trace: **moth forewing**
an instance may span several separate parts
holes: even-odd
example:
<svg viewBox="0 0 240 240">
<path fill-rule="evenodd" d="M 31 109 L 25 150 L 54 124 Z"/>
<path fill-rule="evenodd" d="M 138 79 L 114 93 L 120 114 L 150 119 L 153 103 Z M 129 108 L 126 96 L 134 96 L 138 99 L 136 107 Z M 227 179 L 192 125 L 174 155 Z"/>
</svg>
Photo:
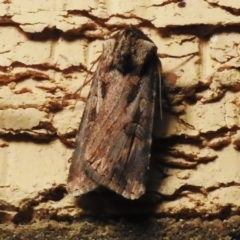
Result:
<svg viewBox="0 0 240 240">
<path fill-rule="evenodd" d="M 145 191 L 145 186 L 151 153 L 152 133 L 156 94 L 159 77 L 159 61 L 157 55 L 157 48 L 151 40 L 139 30 L 132 27 L 128 27 L 118 33 L 104 44 L 103 51 L 96 71 L 93 77 L 93 81 L 85 108 L 82 120 L 77 134 L 76 147 L 73 155 L 68 178 L 68 191 L 74 195 L 86 193 L 100 185 L 104 186 L 128 199 L 138 199 Z"/>
</svg>

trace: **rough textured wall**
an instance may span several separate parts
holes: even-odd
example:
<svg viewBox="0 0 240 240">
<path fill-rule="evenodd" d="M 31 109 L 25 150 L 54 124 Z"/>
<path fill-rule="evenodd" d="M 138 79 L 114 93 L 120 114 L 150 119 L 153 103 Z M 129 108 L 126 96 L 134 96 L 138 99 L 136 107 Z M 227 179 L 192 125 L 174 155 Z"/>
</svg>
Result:
<svg viewBox="0 0 240 240">
<path fill-rule="evenodd" d="M 81 215 L 83 207 L 101 212 L 118 212 L 121 199 L 114 198 L 115 202 L 111 203 L 111 196 L 94 194 L 76 208 L 72 199 L 65 191 L 67 173 L 74 140 L 89 89 L 89 84 L 84 87 L 77 101 L 70 95 L 90 77 L 96 65 L 91 68 L 101 52 L 102 43 L 112 32 L 130 24 L 139 27 L 154 41 L 158 48 L 158 53 L 163 65 L 164 91 L 169 103 L 165 100 L 163 121 L 156 124 L 153 163 L 148 189 L 149 194 L 141 200 L 131 203 L 122 201 L 122 208 L 127 207 L 128 211 L 143 211 L 152 207 L 152 203 L 156 204 L 151 211 L 169 215 L 184 213 L 203 215 L 219 214 L 224 211 L 237 212 L 240 206 L 240 170 L 239 166 L 240 156 L 238 149 L 240 145 L 239 100 L 239 52 L 240 34 L 237 26 L 240 22 L 240 1 L 209 0 L 185 1 L 154 0 L 146 1 L 76 1 L 72 0 L 48 1 L 1 0 L 0 5 L 0 133 L 0 218 L 2 222 L 8 220 L 18 221 L 35 217 L 55 216 L 57 218 Z"/>
</svg>

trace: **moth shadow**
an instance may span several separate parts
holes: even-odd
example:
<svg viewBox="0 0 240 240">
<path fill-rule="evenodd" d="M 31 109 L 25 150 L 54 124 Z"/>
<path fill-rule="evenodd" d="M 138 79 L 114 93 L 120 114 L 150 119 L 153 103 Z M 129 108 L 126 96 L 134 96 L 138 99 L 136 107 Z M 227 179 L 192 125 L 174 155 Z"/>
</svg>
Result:
<svg viewBox="0 0 240 240">
<path fill-rule="evenodd" d="M 158 203 L 159 203 L 160 199 L 158 195 L 151 193 L 146 193 L 138 199 L 134 200 L 130 200 L 123 197 L 103 187 L 100 187 L 96 190 L 88 193 L 78 198 L 75 198 L 75 205 L 83 209 L 86 215 L 94 215 L 98 216 L 102 215 L 115 216 L 119 216 L 119 217 L 123 216 L 146 215 L 150 215 L 154 213 Z"/>
</svg>

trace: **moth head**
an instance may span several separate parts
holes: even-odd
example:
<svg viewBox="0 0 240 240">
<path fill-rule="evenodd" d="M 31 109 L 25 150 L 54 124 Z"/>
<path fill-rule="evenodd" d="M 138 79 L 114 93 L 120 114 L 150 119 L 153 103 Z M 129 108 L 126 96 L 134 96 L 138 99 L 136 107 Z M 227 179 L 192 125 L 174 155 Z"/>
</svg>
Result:
<svg viewBox="0 0 240 240">
<path fill-rule="evenodd" d="M 138 74 L 144 65 L 153 58 L 156 57 L 157 48 L 155 45 L 144 33 L 137 29 L 131 26 L 117 33 L 114 37 L 115 43 L 111 53 L 112 58 L 112 62 L 111 67 L 116 69 L 124 75 L 130 73 L 134 73 Z"/>
</svg>

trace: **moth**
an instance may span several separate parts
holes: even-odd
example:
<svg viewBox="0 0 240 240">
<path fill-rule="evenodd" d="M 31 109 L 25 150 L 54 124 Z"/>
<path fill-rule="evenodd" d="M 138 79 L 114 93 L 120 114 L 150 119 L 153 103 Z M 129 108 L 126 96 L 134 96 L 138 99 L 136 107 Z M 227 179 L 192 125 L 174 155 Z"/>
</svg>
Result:
<svg viewBox="0 0 240 240">
<path fill-rule="evenodd" d="M 152 134 L 155 106 L 157 95 L 161 98 L 161 63 L 157 55 L 157 47 L 144 33 L 135 27 L 130 26 L 118 32 L 109 39 L 104 42 L 102 51 L 97 68 L 94 74 L 89 94 L 76 138 L 76 146 L 72 156 L 68 179 L 68 192 L 74 196 L 79 196 L 95 189 L 99 186 L 103 186 L 119 194 L 128 199 L 137 199 L 145 193 L 145 188 L 151 153 Z"/>
</svg>

